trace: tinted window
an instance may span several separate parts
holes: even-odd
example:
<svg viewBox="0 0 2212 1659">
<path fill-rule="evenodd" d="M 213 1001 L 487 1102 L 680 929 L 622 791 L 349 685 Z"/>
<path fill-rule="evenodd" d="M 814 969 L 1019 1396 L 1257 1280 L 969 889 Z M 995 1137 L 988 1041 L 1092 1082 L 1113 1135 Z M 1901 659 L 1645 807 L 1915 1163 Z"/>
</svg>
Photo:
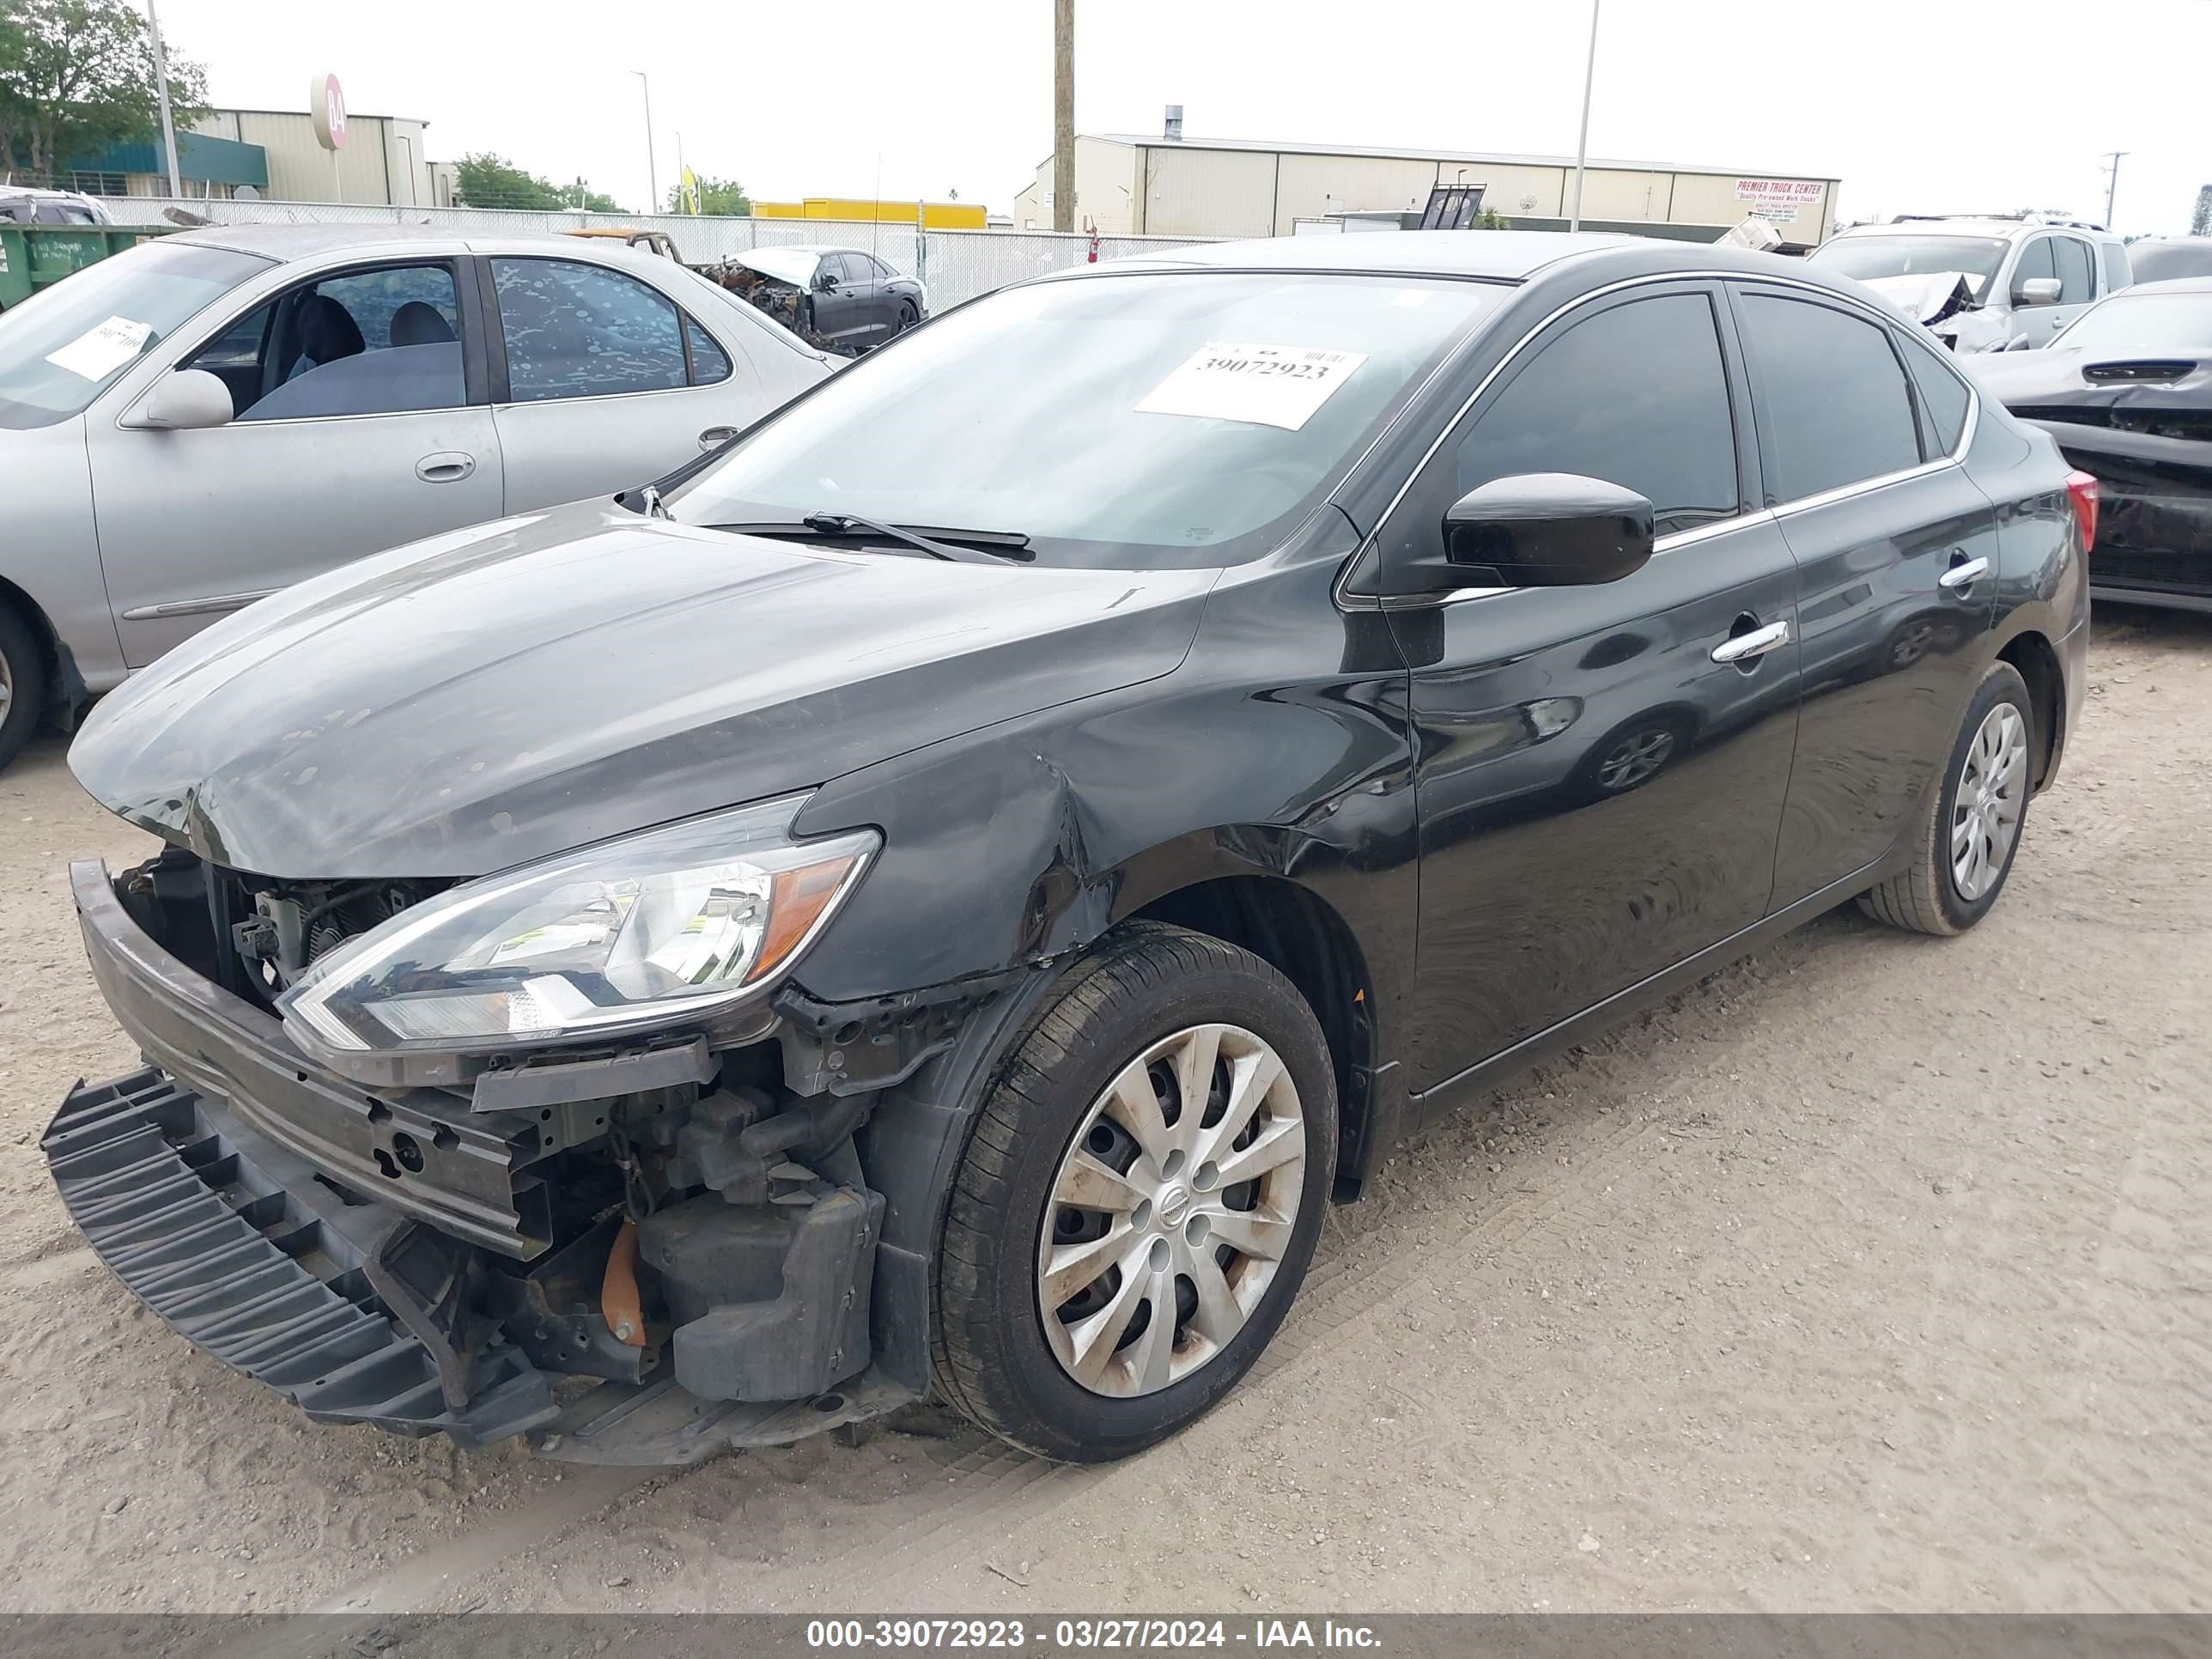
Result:
<svg viewBox="0 0 2212 1659">
<path fill-rule="evenodd" d="M 867 279 L 860 260 L 854 256 L 844 254 L 830 254 L 824 257 L 823 263 L 842 285 L 850 285 Z"/>
<path fill-rule="evenodd" d="M 505 339 L 510 395 L 515 402 L 596 396 L 682 386 L 686 380 L 677 307 L 658 290 L 627 275 L 592 265 L 550 259 L 493 259 L 492 268 Z"/>
<path fill-rule="evenodd" d="M 2133 279 L 2129 252 L 2124 245 L 2115 242 L 2100 245 L 2104 269 L 2105 289 L 2109 294 L 2128 286 Z"/>
<path fill-rule="evenodd" d="M 693 385 L 703 386 L 726 380 L 732 371 L 727 355 L 700 324 L 686 315 L 684 324 L 690 348 Z"/>
<path fill-rule="evenodd" d="M 295 288 L 238 320 L 193 355 L 188 365 L 216 374 L 231 391 L 235 420 L 259 421 L 408 412 L 458 407 L 466 402 L 456 283 L 452 270 L 442 264 L 379 268 L 323 277 Z"/>
<path fill-rule="evenodd" d="M 1714 314 L 1706 297 L 1680 294 L 1614 306 L 1575 325 L 1550 343 L 1515 377 L 1458 447 L 1456 486 L 1461 494 L 1494 479 L 1532 472 L 1569 472 L 1595 477 L 1633 489 L 1651 500 L 1662 535 L 1734 514 L 1740 506 L 1733 422 Z"/>
<path fill-rule="evenodd" d="M 2140 241 L 2125 250 L 2125 255 L 2135 282 L 2144 283 L 2212 276 L 2212 236 L 2163 241 Z"/>
<path fill-rule="evenodd" d="M 2060 304 L 2087 304 L 2095 297 L 2090 248 L 2086 243 L 2075 237 L 2052 238 L 2057 270 L 2061 284 Z"/>
<path fill-rule="evenodd" d="M 2019 298 L 2027 282 L 2036 278 L 2056 277 L 2057 270 L 2051 237 L 2041 237 L 2024 245 L 2011 277 L 2013 298 Z"/>
<path fill-rule="evenodd" d="M 896 273 L 881 260 L 872 256 L 863 256 L 869 275 L 875 280 L 890 280 L 896 278 Z"/>
<path fill-rule="evenodd" d="M 1741 299 L 1741 324 L 1770 458 L 1769 501 L 1794 500 L 1916 465 L 1922 459 L 1907 381 L 1883 328 L 1828 306 L 1754 293 Z"/>
<path fill-rule="evenodd" d="M 1954 452 L 1962 436 L 1971 395 L 1969 388 L 1942 353 L 1928 343 L 1925 335 L 1917 329 L 1905 337 L 1904 353 L 1918 391 L 1928 429 L 1924 434 L 1927 459 Z"/>
<path fill-rule="evenodd" d="M 1809 256 L 1808 262 L 1842 275 L 1863 280 L 1954 271 L 1964 273 L 1977 293 L 1996 270 L 2007 245 L 1998 239 L 1905 234 L 1890 235 L 1847 235 L 1832 240 Z"/>
</svg>

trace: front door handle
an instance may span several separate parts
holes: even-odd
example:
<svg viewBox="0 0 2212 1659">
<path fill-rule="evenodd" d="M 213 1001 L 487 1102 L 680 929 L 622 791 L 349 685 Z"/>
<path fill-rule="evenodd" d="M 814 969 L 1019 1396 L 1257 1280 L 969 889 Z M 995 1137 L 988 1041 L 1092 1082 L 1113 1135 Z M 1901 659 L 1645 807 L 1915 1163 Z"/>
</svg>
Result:
<svg viewBox="0 0 2212 1659">
<path fill-rule="evenodd" d="M 1741 663 L 1759 657 L 1787 643 L 1790 637 L 1790 623 L 1786 618 L 1729 638 L 1711 649 L 1710 657 L 1714 663 L 1725 665 Z"/>
<path fill-rule="evenodd" d="M 416 476 L 424 483 L 437 483 L 460 481 L 471 476 L 477 463 L 472 455 L 461 452 L 441 452 L 425 456 L 416 465 Z"/>
<path fill-rule="evenodd" d="M 698 443 L 702 452 L 711 451 L 736 435 L 737 428 L 732 426 L 720 425 L 704 429 L 698 435 Z"/>
<path fill-rule="evenodd" d="M 1989 561 L 1984 556 L 1954 562 L 1939 578 L 1939 585 L 1948 591 L 1956 593 L 1965 593 L 1989 569 Z"/>
</svg>

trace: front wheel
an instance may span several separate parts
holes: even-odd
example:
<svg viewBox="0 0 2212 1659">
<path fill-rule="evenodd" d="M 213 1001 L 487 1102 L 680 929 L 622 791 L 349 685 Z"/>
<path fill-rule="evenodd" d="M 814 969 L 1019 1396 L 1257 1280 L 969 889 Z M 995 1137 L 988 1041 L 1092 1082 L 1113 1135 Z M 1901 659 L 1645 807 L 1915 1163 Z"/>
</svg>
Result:
<svg viewBox="0 0 2212 1659">
<path fill-rule="evenodd" d="M 945 1215 L 937 1266 L 936 1372 L 940 1392 L 981 1426 L 1025 1449 L 1060 1460 L 1091 1462 L 1130 1455 L 1173 1433 L 1212 1407 L 1253 1364 L 1280 1323 L 1310 1263 L 1334 1179 L 1337 1109 L 1329 1054 L 1313 1012 L 1280 974 L 1250 953 L 1206 935 L 1143 922 L 1121 927 L 1079 967 L 1018 1045 L 976 1115 Z"/>
<path fill-rule="evenodd" d="M 1972 698 L 1940 783 L 1926 809 L 1908 867 L 1858 899 L 1863 913 L 1896 927 L 1938 936 L 1955 935 L 1975 925 L 1996 902 L 2016 854 L 2032 789 L 2032 749 L 2035 731 L 2033 708 L 2025 681 L 2010 664 L 2000 661 L 1990 666 Z"/>
<path fill-rule="evenodd" d="M 46 662 L 32 629 L 14 610 L 0 603 L 0 767 L 4 767 L 17 756 L 33 735 L 43 716 L 46 698 Z"/>
</svg>

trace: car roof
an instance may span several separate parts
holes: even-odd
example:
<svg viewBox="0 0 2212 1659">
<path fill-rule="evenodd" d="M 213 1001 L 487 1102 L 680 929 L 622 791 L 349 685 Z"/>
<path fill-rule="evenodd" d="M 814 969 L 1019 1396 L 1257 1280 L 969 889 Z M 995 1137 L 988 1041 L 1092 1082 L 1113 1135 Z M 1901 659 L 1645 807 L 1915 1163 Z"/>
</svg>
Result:
<svg viewBox="0 0 2212 1659">
<path fill-rule="evenodd" d="M 161 239 L 166 242 L 214 246 L 289 263 L 320 258 L 331 253 L 375 253 L 385 251 L 405 254 L 561 251 L 572 258 L 584 254 L 595 260 L 650 259 L 665 266 L 666 260 L 604 238 L 578 238 L 559 232 L 461 232 L 425 225 L 323 223 L 230 224 L 193 228 Z"/>
<path fill-rule="evenodd" d="M 1832 238 L 1888 234 L 2007 239 L 2036 231 L 2065 232 L 2087 235 L 2094 239 L 2119 240 L 2114 233 L 2094 225 L 2033 219 L 1961 216 L 1910 217 L 1887 222 L 1856 225 L 1838 229 Z"/>
</svg>

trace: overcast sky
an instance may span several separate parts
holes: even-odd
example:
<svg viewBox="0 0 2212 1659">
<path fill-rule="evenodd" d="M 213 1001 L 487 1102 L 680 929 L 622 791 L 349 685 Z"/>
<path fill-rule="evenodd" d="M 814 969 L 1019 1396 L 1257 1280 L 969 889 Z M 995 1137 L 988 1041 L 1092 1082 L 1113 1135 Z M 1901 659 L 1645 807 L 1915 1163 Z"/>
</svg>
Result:
<svg viewBox="0 0 2212 1659">
<path fill-rule="evenodd" d="M 635 68 L 649 74 L 660 187 L 673 181 L 678 151 L 701 173 L 738 178 L 757 198 L 957 196 L 1004 210 L 1051 147 L 1051 0 L 392 0 L 313 7 L 292 0 L 160 0 L 169 48 L 206 64 L 216 104 L 304 110 L 310 75 L 336 71 L 352 111 L 424 118 L 433 159 L 489 149 L 556 179 L 583 176 L 631 208 L 647 199 L 644 120 Z M 1842 216 L 2033 206 L 2103 216 L 2105 150 L 2124 149 L 2116 224 L 2127 232 L 2185 230 L 2197 185 L 2212 181 L 2212 134 L 2201 88 L 2212 69 L 2212 0 L 1604 0 L 1589 144 L 1592 155 L 1840 178 Z M 1185 105 L 1187 135 L 1571 155 L 1575 144 L 1589 9 L 1584 0 L 1078 0 L 1077 123 L 1082 131 L 1157 131 L 1164 103 Z"/>
</svg>

